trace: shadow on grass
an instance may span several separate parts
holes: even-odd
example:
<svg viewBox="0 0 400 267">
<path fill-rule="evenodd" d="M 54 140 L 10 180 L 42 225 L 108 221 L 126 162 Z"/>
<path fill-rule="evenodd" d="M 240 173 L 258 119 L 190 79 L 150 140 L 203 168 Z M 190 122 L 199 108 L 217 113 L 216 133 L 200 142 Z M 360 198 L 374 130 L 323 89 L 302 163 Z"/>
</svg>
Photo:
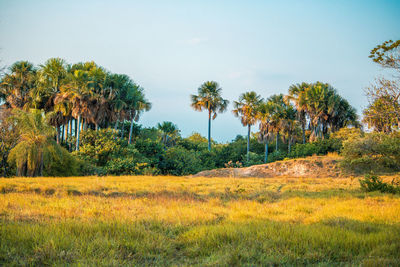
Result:
<svg viewBox="0 0 400 267">
<path fill-rule="evenodd" d="M 369 196 L 381 196 L 386 194 L 377 192 L 366 193 L 359 189 L 353 189 L 349 190 L 341 189 L 328 190 L 312 192 L 299 190 L 281 191 L 282 186 L 275 190 L 265 190 L 247 191 L 243 188 L 234 188 L 226 187 L 224 191 L 212 191 L 207 194 L 200 194 L 186 190 L 165 190 L 156 192 L 148 191 L 123 192 L 119 191 L 108 192 L 107 189 L 103 189 L 86 191 L 80 191 L 74 188 L 60 189 L 46 188 L 48 189 L 33 188 L 18 190 L 13 186 L 8 187 L 1 187 L 0 194 L 21 193 L 31 193 L 45 196 L 64 195 L 79 197 L 80 196 L 92 196 L 106 198 L 144 198 L 155 199 L 160 198 L 178 200 L 200 202 L 205 202 L 216 198 L 224 202 L 234 200 L 247 200 L 256 201 L 260 203 L 272 203 L 277 202 L 295 197 L 317 199 L 337 197 L 342 198 L 351 198 L 353 197 L 362 199 Z M 393 197 L 400 197 L 396 196 L 390 195 Z"/>
<path fill-rule="evenodd" d="M 41 224 L 26 222 L 1 221 L 0 234 L 2 242 L 0 249 L 0 265 L 124 265 L 147 266 L 151 265 L 164 266 L 176 265 L 195 266 L 239 266 L 308 265 L 312 264 L 328 266 L 337 265 L 352 265 L 397 266 L 400 262 L 398 253 L 400 246 L 400 225 L 388 225 L 362 222 L 343 218 L 334 218 L 310 225 L 269 221 L 257 221 L 235 222 L 223 220 L 212 224 L 181 225 L 167 224 L 157 221 L 146 221 L 125 223 L 116 221 L 110 222 L 91 221 L 85 222 L 74 220 Z"/>
</svg>

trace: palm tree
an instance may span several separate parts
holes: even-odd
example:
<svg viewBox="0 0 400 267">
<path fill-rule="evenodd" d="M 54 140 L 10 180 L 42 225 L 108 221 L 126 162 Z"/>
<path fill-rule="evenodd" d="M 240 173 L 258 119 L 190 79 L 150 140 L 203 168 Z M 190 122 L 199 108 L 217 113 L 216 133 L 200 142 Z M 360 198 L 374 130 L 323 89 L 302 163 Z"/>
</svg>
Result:
<svg viewBox="0 0 400 267">
<path fill-rule="evenodd" d="M 216 118 L 217 114 L 226 111 L 229 101 L 222 98 L 221 94 L 222 90 L 217 82 L 213 81 L 207 81 L 201 85 L 198 89 L 198 95 L 191 95 L 191 104 L 192 108 L 198 111 L 208 110 L 208 150 L 211 151 L 211 120 L 214 120 Z"/>
<path fill-rule="evenodd" d="M 289 92 L 288 99 L 293 101 L 296 107 L 297 113 L 297 118 L 301 125 L 302 131 L 302 140 L 304 145 L 306 141 L 305 138 L 305 132 L 307 120 L 307 109 L 306 92 L 311 86 L 310 84 L 303 82 L 304 83 L 293 85 L 292 84 L 289 88 Z"/>
<path fill-rule="evenodd" d="M 60 89 L 67 81 L 67 64 L 63 59 L 57 58 L 48 59 L 45 64 L 40 66 L 37 77 L 37 86 L 31 90 L 32 101 L 35 108 L 43 108 L 46 113 L 48 111 L 49 123 L 56 128 L 56 138 L 58 145 L 60 142 L 61 125 L 65 128 L 64 125 L 68 122 L 70 113 L 69 115 L 66 111 L 66 106 L 54 103 L 60 91 Z"/>
<path fill-rule="evenodd" d="M 325 125 L 328 119 L 328 101 L 329 97 L 333 94 L 329 85 L 321 82 L 315 82 L 306 92 L 307 112 L 309 116 L 310 120 L 310 127 L 312 131 L 310 138 L 310 141 L 314 140 L 317 138 L 323 138 L 323 134 Z"/>
<path fill-rule="evenodd" d="M 76 120 L 76 150 L 79 150 L 79 142 L 82 120 L 82 116 L 87 119 L 92 116 L 92 111 L 90 108 L 89 103 L 92 93 L 90 90 L 89 85 L 90 82 L 87 71 L 80 69 L 76 69 L 68 75 L 68 81 L 65 85 L 61 87 L 60 92 L 58 97 L 61 99 L 68 99 L 72 106 L 72 110 L 71 114 Z"/>
<path fill-rule="evenodd" d="M 267 101 L 271 106 L 270 127 L 270 131 L 274 133 L 276 140 L 276 145 L 275 150 L 277 151 L 279 148 L 279 144 L 280 132 L 281 132 L 283 128 L 282 126 L 283 122 L 282 122 L 285 115 L 284 113 L 284 109 L 285 103 L 283 94 L 278 94 L 280 95 L 273 95 L 268 98 Z"/>
<path fill-rule="evenodd" d="M 240 117 L 242 125 L 248 127 L 247 144 L 247 161 L 249 161 L 250 145 L 250 139 L 251 125 L 254 125 L 257 121 L 257 111 L 259 106 L 262 102 L 262 97 L 253 91 L 250 92 L 247 92 L 240 95 L 239 101 L 234 101 L 234 108 L 233 112 L 236 117 Z"/>
<path fill-rule="evenodd" d="M 287 136 L 288 142 L 288 153 L 292 152 L 291 151 L 291 146 L 293 139 L 295 131 L 296 133 L 297 125 L 297 119 L 296 121 L 297 115 L 297 111 L 294 106 L 291 105 L 290 102 L 285 102 L 285 104 L 283 107 L 284 116 L 282 120 L 282 127 L 284 132 Z"/>
<path fill-rule="evenodd" d="M 13 64 L 10 68 L 10 73 L 5 75 L 2 80 L 0 86 L 0 100 L 4 100 L 7 107 L 24 109 L 28 110 L 32 102 L 30 93 L 32 88 L 34 88 L 36 81 L 36 72 L 37 72 L 32 63 L 25 61 L 18 61 Z"/>
<path fill-rule="evenodd" d="M 172 145 L 176 142 L 175 141 L 179 136 L 179 130 L 177 126 L 171 122 L 167 121 L 163 121 L 165 122 L 159 123 L 158 122 L 157 127 L 162 133 L 162 135 L 161 140 L 164 145 L 165 149 L 168 145 Z"/>
<path fill-rule="evenodd" d="M 306 110 L 310 120 L 310 128 L 313 130 L 309 140 L 313 140 L 317 138 L 325 138 L 329 131 L 334 132 L 345 126 L 352 125 L 358 127 L 357 115 L 355 110 L 346 100 L 341 97 L 333 87 L 326 83 L 316 82 L 307 90 L 305 95 L 306 101 Z"/>
<path fill-rule="evenodd" d="M 259 133 L 259 141 L 265 143 L 265 151 L 264 162 L 267 163 L 268 161 L 268 143 L 273 134 L 272 128 L 271 125 L 271 116 L 273 113 L 273 106 L 271 102 L 265 102 L 263 101 L 259 106 L 258 108 L 256 117 L 259 121 L 260 122 L 259 127 L 260 132 Z"/>
<path fill-rule="evenodd" d="M 56 144 L 53 139 L 54 133 L 54 128 L 47 124 L 44 112 L 35 109 L 29 112 L 25 112 L 20 110 L 15 110 L 15 119 L 16 125 L 20 134 L 17 145 L 10 151 L 9 161 L 16 164 L 17 170 L 17 176 L 42 176 L 45 163 L 47 161 L 52 157 L 59 155 L 61 152 L 61 147 Z"/>
</svg>

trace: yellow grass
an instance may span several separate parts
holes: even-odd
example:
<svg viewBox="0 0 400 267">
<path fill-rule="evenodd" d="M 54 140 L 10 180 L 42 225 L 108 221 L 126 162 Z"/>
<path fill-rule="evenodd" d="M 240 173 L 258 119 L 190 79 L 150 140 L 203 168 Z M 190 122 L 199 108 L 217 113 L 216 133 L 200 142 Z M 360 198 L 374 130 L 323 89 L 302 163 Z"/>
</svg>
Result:
<svg viewBox="0 0 400 267">
<path fill-rule="evenodd" d="M 127 224 L 149 222 L 154 222 L 173 227 L 186 227 L 188 231 L 180 236 L 184 240 L 195 238 L 202 230 L 198 228 L 195 237 L 189 237 L 193 232 L 193 227 L 208 227 L 207 225 L 243 224 L 247 225 L 253 222 L 271 222 L 286 223 L 305 226 L 315 225 L 329 221 L 342 220 L 379 225 L 393 226 L 396 230 L 400 224 L 400 198 L 394 195 L 377 193 L 365 193 L 360 190 L 358 180 L 354 178 L 334 179 L 330 178 L 306 179 L 288 177 L 268 179 L 252 178 L 210 178 L 131 176 L 115 177 L 34 178 L 0 179 L 0 222 L 15 223 L 26 223 L 30 225 L 68 222 L 81 223 L 120 223 Z M 388 180 L 392 177 L 384 177 Z"/>
<path fill-rule="evenodd" d="M 288 178 L 270 179 L 195 178 L 177 177 L 152 177 L 148 176 L 130 177 L 119 177 L 42 178 L 28 178 L 0 179 L 0 191 L 9 192 L 5 194 L 0 194 L 0 215 L 9 219 L 52 220 L 61 220 L 71 218 L 82 220 L 121 220 L 125 221 L 148 220 L 156 220 L 168 223 L 181 224 L 203 223 L 217 219 L 224 218 L 231 221 L 261 219 L 290 222 L 314 223 L 331 218 L 338 217 L 363 221 L 390 223 L 400 223 L 400 198 L 381 194 L 374 195 L 361 193 L 356 196 L 344 192 L 359 189 L 358 179 L 292 179 Z"/>
</svg>

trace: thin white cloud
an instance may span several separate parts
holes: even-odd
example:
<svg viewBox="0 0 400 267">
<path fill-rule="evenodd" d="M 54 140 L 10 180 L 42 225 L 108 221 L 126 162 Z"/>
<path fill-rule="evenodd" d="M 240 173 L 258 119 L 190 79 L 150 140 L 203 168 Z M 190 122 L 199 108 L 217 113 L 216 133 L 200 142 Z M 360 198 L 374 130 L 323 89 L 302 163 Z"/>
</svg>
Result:
<svg viewBox="0 0 400 267">
<path fill-rule="evenodd" d="M 207 38 L 193 37 L 193 38 L 186 40 L 185 41 L 186 44 L 191 45 L 197 45 L 201 43 L 203 43 L 209 40 Z"/>
</svg>

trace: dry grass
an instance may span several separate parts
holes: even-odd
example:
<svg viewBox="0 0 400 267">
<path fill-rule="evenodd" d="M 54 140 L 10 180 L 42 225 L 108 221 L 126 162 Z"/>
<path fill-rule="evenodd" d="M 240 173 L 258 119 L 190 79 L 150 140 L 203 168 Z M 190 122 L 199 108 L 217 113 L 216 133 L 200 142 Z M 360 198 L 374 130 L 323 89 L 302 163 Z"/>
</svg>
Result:
<svg viewBox="0 0 400 267">
<path fill-rule="evenodd" d="M 399 196 L 360 192 L 358 180 L 351 178 L 334 179 L 330 178 L 309 179 L 305 178 L 218 178 L 214 179 L 208 178 L 125 176 L 121 177 L 28 178 L 0 179 L 0 236 L 2 240 L 0 248 L 0 264 L 40 264 L 125 265 L 245 265 L 283 263 L 291 265 L 315 263 L 329 265 L 335 263 L 360 264 L 400 264 L 398 253 L 400 247 L 400 200 Z M 90 248 L 91 242 L 98 242 L 100 251 L 109 251 L 102 254 Z M 22 241 L 24 254 L 16 252 Z M 42 235 L 24 236 L 35 231 Z M 116 237 L 109 234 L 109 229 L 114 229 Z M 76 236 L 71 241 L 66 235 Z M 68 254 L 64 260 L 60 253 Z M 127 242 L 131 245 L 121 248 Z"/>
</svg>

